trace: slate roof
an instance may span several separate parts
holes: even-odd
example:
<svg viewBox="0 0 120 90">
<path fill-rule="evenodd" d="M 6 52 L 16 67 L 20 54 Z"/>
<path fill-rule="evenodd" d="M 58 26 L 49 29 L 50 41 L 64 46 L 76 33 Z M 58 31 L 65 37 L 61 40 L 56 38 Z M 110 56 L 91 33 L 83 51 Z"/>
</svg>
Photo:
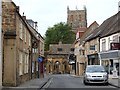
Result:
<svg viewBox="0 0 120 90">
<path fill-rule="evenodd" d="M 120 32 L 120 12 L 119 12 L 110 18 L 111 20 L 111 21 L 108 26 L 105 27 L 107 27 L 103 32 L 100 37 L 102 38 L 103 37 L 114 34 L 115 33 Z"/>
<path fill-rule="evenodd" d="M 27 21 L 26 18 L 26 16 L 21 16 L 18 9 L 17 11 L 16 9 L 16 12 L 24 23 L 25 24 L 32 35 L 32 36 L 38 40 L 38 37 L 35 35 L 38 34 L 42 37 L 40 34 L 41 33 L 39 33 L 32 27 L 31 26 Z M 12 4 L 17 8 L 16 4 L 13 2 L 9 2 Z M 25 17 L 25 18 L 24 19 L 24 17 Z"/>
<path fill-rule="evenodd" d="M 93 39 L 97 37 L 103 38 L 102 37 L 108 36 L 115 33 L 120 32 L 120 28 L 117 27 L 120 27 L 120 12 L 118 12 L 118 13 L 105 20 L 98 28 L 90 33 L 89 34 L 85 39 L 85 41 L 88 41 Z"/>
</svg>

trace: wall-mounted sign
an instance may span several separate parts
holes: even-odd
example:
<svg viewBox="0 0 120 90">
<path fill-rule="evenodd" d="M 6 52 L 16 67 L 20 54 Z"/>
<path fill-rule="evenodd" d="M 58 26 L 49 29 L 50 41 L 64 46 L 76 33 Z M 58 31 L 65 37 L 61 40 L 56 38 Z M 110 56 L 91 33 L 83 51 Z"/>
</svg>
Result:
<svg viewBox="0 0 120 90">
<path fill-rule="evenodd" d="M 111 45 L 111 50 L 120 50 L 120 43 L 111 43 L 111 44 L 110 47 Z"/>
</svg>

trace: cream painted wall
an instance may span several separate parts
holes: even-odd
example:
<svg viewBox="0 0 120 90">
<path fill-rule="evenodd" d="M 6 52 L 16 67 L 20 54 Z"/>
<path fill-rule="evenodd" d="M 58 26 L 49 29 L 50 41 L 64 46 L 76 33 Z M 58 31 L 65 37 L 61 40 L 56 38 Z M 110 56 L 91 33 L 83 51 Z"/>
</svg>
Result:
<svg viewBox="0 0 120 90">
<path fill-rule="evenodd" d="M 105 51 L 109 50 L 110 48 L 109 44 L 112 42 L 113 42 L 113 36 L 117 36 L 116 35 L 120 36 L 120 33 L 116 33 L 116 34 L 111 35 L 100 39 L 100 53 L 102 50 L 102 40 L 105 39 L 106 41 L 106 46 L 105 44 L 106 50 Z M 110 42 L 109 40 L 110 38 Z"/>
</svg>

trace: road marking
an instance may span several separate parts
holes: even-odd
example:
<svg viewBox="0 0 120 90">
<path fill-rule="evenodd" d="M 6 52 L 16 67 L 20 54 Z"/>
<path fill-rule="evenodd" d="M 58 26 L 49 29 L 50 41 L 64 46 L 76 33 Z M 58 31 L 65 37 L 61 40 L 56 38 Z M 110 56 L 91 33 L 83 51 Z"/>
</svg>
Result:
<svg viewBox="0 0 120 90">
<path fill-rule="evenodd" d="M 42 90 L 45 90 L 45 88 L 48 88 L 53 80 L 53 78 L 51 78 L 42 88 Z"/>
</svg>

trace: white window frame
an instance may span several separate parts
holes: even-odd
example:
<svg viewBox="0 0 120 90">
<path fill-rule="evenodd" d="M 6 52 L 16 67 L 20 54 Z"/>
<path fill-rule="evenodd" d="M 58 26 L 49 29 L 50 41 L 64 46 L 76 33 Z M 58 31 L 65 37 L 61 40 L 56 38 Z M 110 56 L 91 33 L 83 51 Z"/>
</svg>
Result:
<svg viewBox="0 0 120 90">
<path fill-rule="evenodd" d="M 28 37 L 29 41 L 28 39 L 29 43 L 29 46 L 31 46 L 31 37 L 29 33 L 29 39 Z"/>
<path fill-rule="evenodd" d="M 23 56 L 22 52 L 19 52 L 19 75 L 23 75 Z"/>
<path fill-rule="evenodd" d="M 25 74 L 28 73 L 28 55 L 27 54 L 23 55 L 25 56 L 24 59 L 24 72 Z"/>
<path fill-rule="evenodd" d="M 108 37 L 108 50 L 110 50 L 110 37 Z"/>
<path fill-rule="evenodd" d="M 27 30 L 25 28 L 24 30 L 25 34 L 24 32 L 25 41 L 26 43 L 27 39 Z"/>
<path fill-rule="evenodd" d="M 118 35 L 114 35 L 113 38 L 113 42 L 119 42 L 119 36 Z"/>
<path fill-rule="evenodd" d="M 19 30 L 19 31 L 20 39 L 24 40 L 23 39 L 23 25 L 20 21 Z"/>
<path fill-rule="evenodd" d="M 38 62 L 36 62 L 36 71 L 38 71 Z"/>
<path fill-rule="evenodd" d="M 34 73 L 35 69 L 35 64 L 33 60 L 32 62 L 32 73 Z"/>
<path fill-rule="evenodd" d="M 27 62 L 26 60 L 27 64 L 27 67 L 26 68 L 28 74 L 29 68 L 28 70 L 29 66 L 29 55 L 27 55 Z"/>
<path fill-rule="evenodd" d="M 106 49 L 106 39 L 102 39 L 102 51 L 105 51 Z"/>
</svg>

